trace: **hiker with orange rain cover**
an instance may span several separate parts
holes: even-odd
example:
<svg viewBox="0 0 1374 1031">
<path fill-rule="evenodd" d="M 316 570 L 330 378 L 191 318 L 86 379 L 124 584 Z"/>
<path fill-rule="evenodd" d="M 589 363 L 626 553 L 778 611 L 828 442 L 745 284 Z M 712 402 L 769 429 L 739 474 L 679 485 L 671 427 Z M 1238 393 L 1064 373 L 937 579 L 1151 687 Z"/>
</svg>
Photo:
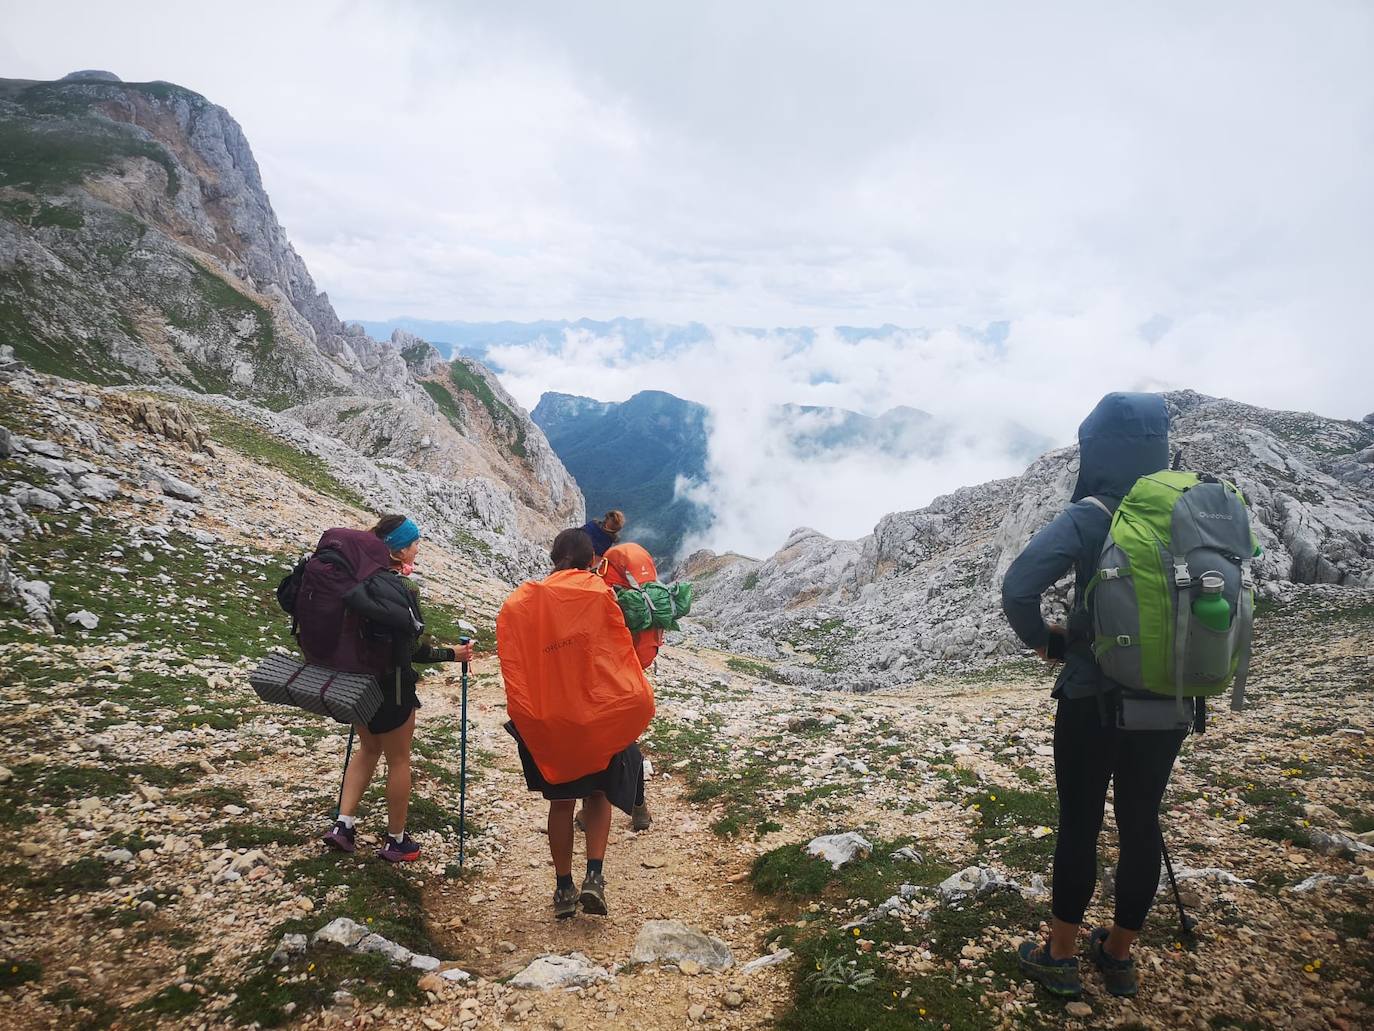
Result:
<svg viewBox="0 0 1374 1031">
<path fill-rule="evenodd" d="M 510 719 L 505 728 L 516 740 L 527 786 L 549 800 L 548 835 L 556 879 L 553 907 L 557 919 L 572 917 L 580 906 L 588 914 L 607 915 L 603 864 L 609 836 L 612 806 L 631 814 L 643 776 L 643 760 L 636 742 L 654 716 L 653 690 L 643 672 L 621 610 L 604 581 L 589 569 L 594 557 L 592 542 L 581 529 L 568 529 L 555 537 L 550 556 L 555 569 L 545 580 L 525 582 L 504 603 L 497 620 L 497 644 Z M 585 806 L 587 871 L 579 893 L 573 881 L 574 810 L 579 799 Z"/>
</svg>

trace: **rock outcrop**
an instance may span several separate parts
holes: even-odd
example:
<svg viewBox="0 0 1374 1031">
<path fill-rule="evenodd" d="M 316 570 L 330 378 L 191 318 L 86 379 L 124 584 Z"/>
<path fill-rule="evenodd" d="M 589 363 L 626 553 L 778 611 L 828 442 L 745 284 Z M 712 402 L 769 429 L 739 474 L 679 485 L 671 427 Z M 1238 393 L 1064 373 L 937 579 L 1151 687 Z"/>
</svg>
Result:
<svg viewBox="0 0 1374 1031">
<path fill-rule="evenodd" d="M 544 544 L 552 531 L 582 518 L 582 495 L 527 415 L 476 362 L 445 364 L 430 345 L 401 332 L 385 343 L 371 339 L 361 327 L 342 323 L 279 224 L 243 130 L 227 111 L 194 92 L 166 82 L 124 83 L 110 73 L 82 70 L 54 83 L 0 79 L 0 125 L 16 156 L 0 166 L 0 340 L 35 370 L 99 384 L 148 383 L 234 397 L 275 411 L 286 410 L 321 432 L 334 433 L 372 458 L 401 461 L 433 476 L 484 479 L 513 498 L 518 517 L 501 523 Z M 436 384 L 450 380 L 467 384 L 480 396 L 470 403 Z"/>
<path fill-rule="evenodd" d="M 1001 576 L 1033 534 L 1066 504 L 1078 470 L 1076 446 L 1046 453 L 1021 476 L 961 489 L 920 510 L 888 515 L 861 541 L 835 541 L 807 528 L 795 531 L 779 552 L 762 562 L 697 553 L 681 572 L 700 584 L 691 624 L 704 640 L 773 660 L 781 675 L 800 683 L 862 690 L 938 672 L 954 672 L 993 665 L 1023 652 L 1000 613 Z M 1255 567 L 1264 597 L 1283 598 L 1294 583 L 1374 587 L 1374 428 L 1370 424 L 1273 411 L 1186 391 L 1168 394 L 1173 417 L 1172 446 L 1183 449 L 1185 466 L 1233 478 L 1250 501 L 1257 538 L 1265 551 Z M 1047 610 L 1063 614 L 1070 584 L 1065 579 L 1047 596 Z"/>
</svg>

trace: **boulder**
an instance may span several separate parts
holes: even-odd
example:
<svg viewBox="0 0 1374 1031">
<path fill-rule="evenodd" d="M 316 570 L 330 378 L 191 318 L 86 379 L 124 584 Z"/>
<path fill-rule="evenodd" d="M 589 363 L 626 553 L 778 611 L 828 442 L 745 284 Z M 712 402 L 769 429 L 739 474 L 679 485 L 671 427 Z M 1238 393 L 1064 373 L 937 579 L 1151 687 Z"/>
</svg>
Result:
<svg viewBox="0 0 1374 1031">
<path fill-rule="evenodd" d="M 547 990 L 557 988 L 584 987 L 597 982 L 611 981 L 611 976 L 606 969 L 593 963 L 582 953 L 574 952 L 566 956 L 551 954 L 539 957 L 514 976 L 509 983 L 511 987 L 539 990 Z"/>
<path fill-rule="evenodd" d="M 827 860 L 835 871 L 852 861 L 869 857 L 872 852 L 872 843 L 855 831 L 846 833 L 821 836 L 810 841 L 806 847 L 806 853 Z"/>
<path fill-rule="evenodd" d="M 724 942 L 675 920 L 650 920 L 645 923 L 638 935 L 630 956 L 632 963 L 670 962 L 674 963 L 691 962 L 699 964 L 703 969 L 720 970 L 733 966 L 734 960 L 731 951 Z"/>
<path fill-rule="evenodd" d="M 321 942 L 337 944 L 351 949 L 371 933 L 362 925 L 346 917 L 339 917 L 316 931 L 312 938 L 312 943 L 317 944 Z"/>
</svg>

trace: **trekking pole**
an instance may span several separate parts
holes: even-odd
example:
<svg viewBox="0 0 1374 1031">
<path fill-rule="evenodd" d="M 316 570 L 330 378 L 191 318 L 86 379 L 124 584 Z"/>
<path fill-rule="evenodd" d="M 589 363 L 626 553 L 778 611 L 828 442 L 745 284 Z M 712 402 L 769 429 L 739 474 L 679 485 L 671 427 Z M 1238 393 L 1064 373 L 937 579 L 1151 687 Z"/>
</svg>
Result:
<svg viewBox="0 0 1374 1031">
<path fill-rule="evenodd" d="M 334 819 L 337 821 L 341 813 L 341 806 L 344 789 L 344 784 L 348 767 L 351 760 L 351 751 L 353 746 L 355 730 L 354 726 L 350 725 L 345 761 L 341 781 Z"/>
<path fill-rule="evenodd" d="M 466 831 L 465 814 L 466 772 L 467 709 L 468 691 L 468 662 L 464 661 L 461 665 L 461 720 L 460 745 L 460 828 L 459 867 L 463 867 L 465 859 L 465 835 Z M 470 640 L 466 637 L 459 637 L 460 646 L 467 646 Z"/>
<path fill-rule="evenodd" d="M 1196 920 L 1187 915 L 1181 897 L 1174 871 L 1161 828 L 1160 838 L 1164 862 L 1178 910 L 1182 934 L 1186 937 L 1191 937 L 1197 924 Z"/>
</svg>

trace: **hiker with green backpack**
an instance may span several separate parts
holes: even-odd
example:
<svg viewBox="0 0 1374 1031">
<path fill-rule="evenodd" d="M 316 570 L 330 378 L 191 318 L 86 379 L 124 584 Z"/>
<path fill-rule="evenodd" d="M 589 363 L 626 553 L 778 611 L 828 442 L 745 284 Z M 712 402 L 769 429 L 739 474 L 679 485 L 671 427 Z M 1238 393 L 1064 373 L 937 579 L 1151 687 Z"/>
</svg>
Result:
<svg viewBox="0 0 1374 1031">
<path fill-rule="evenodd" d="M 1076 940 L 1097 880 L 1097 845 L 1109 785 L 1113 785 L 1120 848 L 1113 924 L 1090 932 L 1090 957 L 1114 996 L 1135 996 L 1139 985 L 1131 950 L 1158 891 L 1163 844 L 1158 813 L 1177 756 L 1187 732 L 1203 730 L 1207 698 L 1233 688 L 1233 707 L 1239 708 L 1248 671 L 1253 603 L 1252 558 L 1257 552 L 1244 499 L 1233 485 L 1207 475 L 1169 470 L 1168 412 L 1162 395 L 1114 392 L 1104 397 L 1079 428 L 1080 466 L 1071 505 L 1034 536 L 1006 573 L 1002 590 L 1003 612 L 1020 639 L 1045 659 L 1062 665 L 1055 683 L 1054 763 L 1059 816 L 1053 871 L 1051 931 L 1047 942 L 1023 942 L 1018 955 L 1023 970 L 1057 996 L 1073 998 L 1082 992 Z M 1042 594 L 1072 570 L 1076 577 L 1068 627 L 1047 624 L 1041 613 Z"/>
</svg>

